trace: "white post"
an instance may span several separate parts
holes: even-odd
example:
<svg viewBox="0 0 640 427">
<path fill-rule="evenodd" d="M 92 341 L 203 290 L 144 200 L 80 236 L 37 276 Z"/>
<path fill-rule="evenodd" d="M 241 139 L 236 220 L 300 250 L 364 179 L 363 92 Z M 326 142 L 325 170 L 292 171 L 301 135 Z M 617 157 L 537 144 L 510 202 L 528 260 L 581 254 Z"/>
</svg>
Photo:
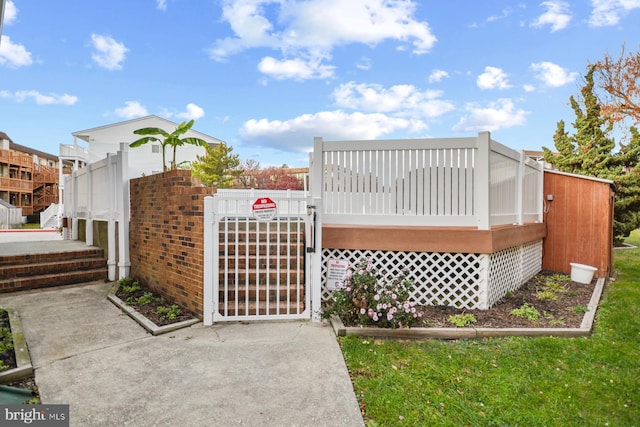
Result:
<svg viewBox="0 0 640 427">
<path fill-rule="evenodd" d="M 78 220 L 77 216 L 78 202 L 78 173 L 76 168 L 72 174 L 71 182 L 73 187 L 72 200 L 72 207 L 71 211 L 72 217 L 72 240 L 78 240 Z"/>
<path fill-rule="evenodd" d="M 116 247 L 117 243 L 116 238 L 115 214 L 117 210 L 117 175 L 115 170 L 118 157 L 108 152 L 107 156 L 108 178 L 108 186 L 107 190 L 109 199 L 108 204 L 108 223 L 107 236 L 108 256 L 107 260 L 108 270 L 108 279 L 115 282 L 116 278 Z"/>
<path fill-rule="evenodd" d="M 87 209 L 85 223 L 85 241 L 86 245 L 91 246 L 93 245 L 93 220 L 92 216 L 93 206 L 93 180 L 92 165 L 88 165 L 86 174 L 87 186 Z"/>
<path fill-rule="evenodd" d="M 543 217 L 544 193 L 544 164 L 541 162 L 537 162 L 536 166 L 538 170 L 538 180 L 537 187 L 538 193 L 537 198 L 538 202 L 537 206 L 538 216 L 538 222 L 542 223 L 544 221 Z"/>
<path fill-rule="evenodd" d="M 521 149 L 516 181 L 516 222 L 519 226 L 524 224 L 524 196 L 525 174 L 525 163 L 526 157 L 523 151 Z"/>
<path fill-rule="evenodd" d="M 204 240 L 203 263 L 204 267 L 203 276 L 203 324 L 210 327 L 213 323 L 213 312 L 214 308 L 213 304 L 214 256 L 214 236 L 213 232 L 214 224 L 214 196 L 208 196 L 204 198 Z"/>
<path fill-rule="evenodd" d="M 310 187 L 309 189 L 311 196 L 307 206 L 313 206 L 310 213 L 316 217 L 313 226 L 313 241 L 308 244 L 316 250 L 310 254 L 311 272 L 311 278 L 310 282 L 311 290 L 311 311 L 313 321 L 320 321 L 320 312 L 322 301 L 322 264 L 323 260 L 322 255 L 323 250 L 322 243 L 322 215 L 323 209 L 322 204 L 323 182 L 324 163 L 323 146 L 323 141 L 321 137 L 315 137 L 313 154 L 310 158 Z"/>
<path fill-rule="evenodd" d="M 128 155 L 126 143 L 121 143 L 118 155 L 118 160 L 116 170 L 116 192 L 118 200 L 118 234 L 119 256 L 118 267 L 119 269 L 118 278 L 124 278 L 129 276 L 130 268 L 129 233 L 130 205 L 129 180 L 128 175 Z"/>
<path fill-rule="evenodd" d="M 475 187 L 475 213 L 477 226 L 479 230 L 490 230 L 490 163 L 490 132 L 479 132 L 477 139 L 477 154 L 475 166 L 475 176 L 476 180 Z"/>
</svg>

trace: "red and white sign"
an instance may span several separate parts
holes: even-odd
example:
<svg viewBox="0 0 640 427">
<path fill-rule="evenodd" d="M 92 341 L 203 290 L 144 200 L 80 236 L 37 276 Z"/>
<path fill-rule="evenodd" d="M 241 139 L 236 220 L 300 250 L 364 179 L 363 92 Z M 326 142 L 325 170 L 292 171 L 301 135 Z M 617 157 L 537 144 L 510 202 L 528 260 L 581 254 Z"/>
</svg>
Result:
<svg viewBox="0 0 640 427">
<path fill-rule="evenodd" d="M 271 199 L 267 197 L 259 198 L 253 203 L 252 208 L 253 216 L 259 221 L 267 221 L 275 217 L 277 210 L 277 206 L 275 202 Z"/>
</svg>

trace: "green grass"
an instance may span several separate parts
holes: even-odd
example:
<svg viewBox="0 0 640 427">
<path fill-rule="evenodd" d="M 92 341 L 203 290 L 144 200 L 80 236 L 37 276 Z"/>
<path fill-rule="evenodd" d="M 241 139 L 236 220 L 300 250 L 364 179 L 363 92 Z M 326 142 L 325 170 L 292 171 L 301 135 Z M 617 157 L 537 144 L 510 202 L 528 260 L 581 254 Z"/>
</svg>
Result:
<svg viewBox="0 0 640 427">
<path fill-rule="evenodd" d="M 608 284 L 596 317 L 593 336 L 586 338 L 501 338 L 482 340 L 438 341 L 402 341 L 366 339 L 351 336 L 339 339 L 368 426 L 640 426 L 640 249 L 615 251 L 616 280 Z M 640 246 L 640 232 L 636 230 L 626 242 Z"/>
</svg>

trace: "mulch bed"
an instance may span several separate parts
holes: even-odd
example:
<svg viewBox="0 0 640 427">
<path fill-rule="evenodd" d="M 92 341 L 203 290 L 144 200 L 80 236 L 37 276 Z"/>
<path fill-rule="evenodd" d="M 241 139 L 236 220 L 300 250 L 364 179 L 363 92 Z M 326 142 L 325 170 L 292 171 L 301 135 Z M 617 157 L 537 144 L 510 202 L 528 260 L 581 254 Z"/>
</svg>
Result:
<svg viewBox="0 0 640 427">
<path fill-rule="evenodd" d="M 414 326 L 428 327 L 455 327 L 452 323 L 448 321 L 449 317 L 456 314 L 472 314 L 477 320 L 467 327 L 496 328 L 579 328 L 585 313 L 579 309 L 587 307 L 594 291 L 596 279 L 590 284 L 585 284 L 569 281 L 563 284 L 562 292 L 555 292 L 557 299 L 553 300 L 539 299 L 537 294 L 543 290 L 542 282 L 546 277 L 553 276 L 553 272 L 543 271 L 523 285 L 511 295 L 505 297 L 488 310 L 478 310 L 460 309 L 443 306 L 433 306 L 421 307 L 425 314 L 426 325 L 416 325 Z M 541 313 L 537 321 L 529 320 L 510 314 L 513 310 L 521 307 L 526 303 L 534 307 Z"/>
<path fill-rule="evenodd" d="M 13 349 L 0 353 L 0 360 L 4 366 L 8 366 L 10 370 L 11 369 L 17 366 L 16 362 L 15 353 Z M 4 310 L 0 310 L 0 328 L 5 328 L 10 331 L 10 325 L 8 313 Z M 2 336 L 0 336 L 0 339 L 2 339 Z"/>
<path fill-rule="evenodd" d="M 121 285 L 116 292 L 115 295 L 128 305 L 152 322 L 157 326 L 163 326 L 176 323 L 187 320 L 194 319 L 195 316 L 180 307 L 181 314 L 173 319 L 167 318 L 157 312 L 157 308 L 161 306 L 169 307 L 175 303 L 158 296 L 152 290 L 142 286 L 140 290 L 128 293 L 123 291 Z M 136 304 L 132 302 L 145 295 L 147 293 L 153 294 L 152 300 L 146 304 Z"/>
</svg>

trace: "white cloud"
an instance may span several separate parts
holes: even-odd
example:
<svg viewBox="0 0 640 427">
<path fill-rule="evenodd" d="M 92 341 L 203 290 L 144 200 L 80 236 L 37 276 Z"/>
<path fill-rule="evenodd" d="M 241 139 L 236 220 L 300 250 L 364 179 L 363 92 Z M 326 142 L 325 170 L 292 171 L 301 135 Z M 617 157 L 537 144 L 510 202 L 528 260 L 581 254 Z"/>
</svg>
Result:
<svg viewBox="0 0 640 427">
<path fill-rule="evenodd" d="M 17 91 L 12 95 L 6 91 L 4 94 L 14 98 L 16 102 L 23 102 L 28 99 L 33 99 L 37 105 L 74 105 L 78 100 L 78 97 L 66 94 L 60 95 L 55 93 L 51 93 L 47 95 L 41 93 L 35 90 L 20 90 L 22 91 Z"/>
<path fill-rule="evenodd" d="M 11 25 L 17 18 L 17 14 L 18 10 L 12 0 L 7 0 L 5 5 L 3 21 L 4 21 L 4 25 Z"/>
<path fill-rule="evenodd" d="M 526 91 L 524 92 L 532 92 L 536 90 L 535 86 L 530 84 L 526 84 L 522 86 L 524 87 L 522 88 Z"/>
<path fill-rule="evenodd" d="M 440 99 L 442 91 L 420 91 L 412 85 L 395 85 L 387 89 L 380 85 L 370 84 L 359 84 L 350 82 L 339 86 L 333 91 L 332 96 L 339 107 L 368 112 L 391 113 L 397 116 L 408 116 L 418 118 L 431 118 L 439 116 L 454 109 L 453 103 Z"/>
<path fill-rule="evenodd" d="M 434 69 L 431 73 L 428 78 L 428 82 L 430 83 L 439 82 L 444 78 L 448 78 L 449 76 L 448 72 L 444 71 L 445 70 Z"/>
<path fill-rule="evenodd" d="M 167 10 L 167 7 L 166 0 L 156 0 L 156 7 L 158 10 L 165 11 Z"/>
<path fill-rule="evenodd" d="M 521 109 L 516 110 L 513 101 L 509 99 L 501 99 L 490 103 L 484 107 L 474 103 L 467 104 L 466 109 L 469 114 L 461 118 L 457 124 L 453 127 L 453 131 L 458 132 L 468 132 L 493 131 L 514 126 L 520 126 L 525 124 L 527 112 Z"/>
<path fill-rule="evenodd" d="M 196 104 L 190 103 L 186 107 L 186 111 L 176 114 L 176 117 L 189 121 L 190 120 L 196 120 L 204 116 L 205 114 L 204 110 Z"/>
<path fill-rule="evenodd" d="M 503 70 L 499 68 L 490 66 L 486 66 L 484 73 L 480 74 L 477 79 L 477 84 L 480 89 L 507 89 L 511 87 L 508 82 L 507 74 Z"/>
<path fill-rule="evenodd" d="M 100 67 L 111 70 L 117 70 L 122 69 L 126 54 L 128 50 L 124 44 L 117 41 L 113 38 L 109 36 L 93 34 L 91 36 L 93 47 L 95 50 L 91 57 Z"/>
<path fill-rule="evenodd" d="M 263 73 L 279 80 L 288 79 L 301 80 L 333 77 L 334 66 L 323 65 L 318 62 L 312 61 L 305 61 L 301 59 L 278 60 L 272 57 L 264 57 L 258 65 L 258 70 Z"/>
<path fill-rule="evenodd" d="M 12 42 L 9 36 L 3 35 L 2 34 L 0 42 L 0 65 L 6 65 L 13 68 L 17 68 L 23 66 L 28 66 L 33 63 L 30 51 L 29 53 L 23 45 L 15 44 Z"/>
<path fill-rule="evenodd" d="M 304 57 L 304 62 L 319 63 L 319 59 L 328 59 L 334 47 L 354 43 L 373 45 L 388 40 L 393 40 L 402 43 L 411 43 L 413 54 L 423 54 L 428 52 L 436 42 L 436 37 L 432 33 L 428 23 L 419 21 L 414 18 L 416 3 L 408 0 L 311 0 L 300 2 L 269 0 L 224 0 L 223 19 L 229 23 L 235 36 L 217 40 L 209 52 L 212 59 L 222 61 L 230 56 L 247 49 L 262 47 L 281 51 L 285 59 Z"/>
<path fill-rule="evenodd" d="M 559 87 L 572 82 L 577 78 L 578 74 L 577 72 L 570 72 L 556 64 L 549 62 L 542 62 L 538 63 L 531 63 L 530 69 L 535 73 L 535 77 L 543 82 L 546 86 L 555 87 Z"/>
<path fill-rule="evenodd" d="M 357 68 L 361 70 L 370 70 L 372 65 L 372 62 L 370 58 L 366 57 L 365 57 L 360 58 L 360 59 L 356 65 Z"/>
<path fill-rule="evenodd" d="M 500 14 L 496 14 L 492 15 L 487 18 L 487 22 L 492 22 L 503 19 L 509 16 L 512 12 L 511 8 L 507 7 L 502 10 Z"/>
<path fill-rule="evenodd" d="M 145 116 L 149 114 L 146 108 L 137 101 L 125 101 L 125 107 L 115 109 L 116 116 L 123 118 L 129 118 L 127 119 L 141 117 Z"/>
<path fill-rule="evenodd" d="M 589 24 L 596 27 L 616 25 L 631 10 L 640 8 L 640 0 L 590 0 L 593 7 L 592 13 L 589 20 Z"/>
<path fill-rule="evenodd" d="M 545 7 L 547 10 L 534 21 L 531 26 L 539 28 L 547 25 L 551 26 L 551 32 L 555 32 L 563 29 L 567 27 L 572 18 L 572 17 L 569 13 L 569 5 L 567 2 L 560 0 L 551 0 L 540 3 L 540 6 Z"/>
<path fill-rule="evenodd" d="M 257 120 L 253 119 L 245 122 L 240 131 L 240 135 L 246 142 L 257 145 L 269 146 L 281 150 L 297 152 L 307 152 L 312 149 L 314 136 L 320 136 L 328 140 L 346 140 L 375 139 L 398 130 L 406 130 L 412 132 L 422 132 L 428 128 L 423 121 L 390 117 L 381 113 L 367 114 L 358 112 L 348 113 L 338 110 L 320 112 L 313 114 L 305 114 L 292 119 L 283 121 L 263 119 Z"/>
</svg>

